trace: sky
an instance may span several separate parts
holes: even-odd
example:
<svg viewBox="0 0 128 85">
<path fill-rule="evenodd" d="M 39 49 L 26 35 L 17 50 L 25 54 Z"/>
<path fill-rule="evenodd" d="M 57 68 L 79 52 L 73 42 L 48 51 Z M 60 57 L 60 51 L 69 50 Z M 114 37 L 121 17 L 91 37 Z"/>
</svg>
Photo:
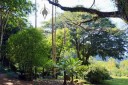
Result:
<svg viewBox="0 0 128 85">
<path fill-rule="evenodd" d="M 45 22 L 43 21 L 48 21 L 51 17 L 52 6 L 51 5 L 47 0 L 37 0 L 37 11 L 38 9 L 37 14 L 37 27 L 41 27 L 42 24 L 41 23 Z M 112 11 L 117 10 L 117 9 L 114 3 L 110 0 L 95 0 L 95 5 L 92 7 L 98 9 L 101 11 L 105 11 L 109 12 Z M 59 3 L 63 5 L 64 6 L 73 7 L 77 5 L 83 5 L 83 6 L 88 8 L 92 5 L 93 1 L 94 0 L 59 0 Z M 127 25 L 122 19 L 118 18 L 109 18 L 112 22 L 112 23 L 116 24 L 117 27 L 123 29 L 127 27 L 128 27 L 128 23 Z M 35 14 L 33 13 L 29 15 L 28 19 L 33 26 L 35 26 Z M 41 13 L 41 12 L 44 7 L 44 3 L 48 11 L 48 15 L 47 15 L 46 19 L 44 19 L 42 14 Z M 57 8 L 57 12 L 58 12 L 62 13 L 63 11 L 59 8 Z M 34 3 L 35 3 L 35 0 L 30 0 Z"/>
</svg>

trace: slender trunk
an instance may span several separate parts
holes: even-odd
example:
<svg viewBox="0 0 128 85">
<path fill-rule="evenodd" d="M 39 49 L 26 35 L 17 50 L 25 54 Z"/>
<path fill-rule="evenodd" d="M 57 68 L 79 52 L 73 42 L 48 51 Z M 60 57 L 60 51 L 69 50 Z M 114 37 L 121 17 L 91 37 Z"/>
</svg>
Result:
<svg viewBox="0 0 128 85">
<path fill-rule="evenodd" d="M 85 57 L 83 54 L 83 60 L 82 65 L 89 65 L 89 56 L 86 55 Z"/>
<path fill-rule="evenodd" d="M 77 38 L 75 39 L 76 45 L 77 56 L 81 61 L 80 52 L 78 40 Z"/>
<path fill-rule="evenodd" d="M 2 46 L 3 34 L 2 21 L 2 14 L 0 12 L 0 61 L 2 58 L 1 54 L 2 48 Z"/>
<path fill-rule="evenodd" d="M 35 80 L 37 77 L 37 69 L 35 65 Z"/>
<path fill-rule="evenodd" d="M 64 80 L 63 85 L 67 85 L 66 80 L 66 71 L 64 69 Z"/>
<path fill-rule="evenodd" d="M 42 77 L 44 78 L 44 66 L 43 68 L 43 72 L 42 75 L 43 73 Z"/>
<path fill-rule="evenodd" d="M 0 26 L 1 30 L 0 41 L 0 59 L 2 59 L 2 63 L 3 65 L 3 60 L 2 53 L 2 49 L 3 37 L 4 33 L 3 30 L 4 30 L 2 26 Z"/>
<path fill-rule="evenodd" d="M 0 59 L 2 59 L 2 65 L 4 60 L 3 61 L 4 57 L 3 55 L 2 57 L 2 46 L 3 42 L 4 30 L 6 28 L 9 18 L 9 12 L 10 11 L 6 10 L 6 13 L 7 14 L 3 14 L 2 16 L 2 12 L 0 12 L 0 30 L 1 28 L 0 33 Z M 3 18 L 3 19 L 2 18 L 2 17 L 4 15 L 5 15 L 5 17 L 6 19 Z M 4 21 L 6 22 L 3 21 L 1 20 L 6 20 Z M 3 60 L 2 58 L 3 56 Z"/>
<path fill-rule="evenodd" d="M 73 76 L 73 72 L 71 77 L 72 77 L 71 83 L 73 84 L 73 79 L 74 81 Z"/>
<path fill-rule="evenodd" d="M 76 79 L 78 79 L 78 74 L 76 74 Z"/>
<path fill-rule="evenodd" d="M 56 36 L 56 33 L 54 25 L 55 24 L 54 19 L 54 6 L 52 4 L 52 58 L 55 64 L 56 62 L 56 46 L 55 39 L 56 41 L 55 37 L 56 38 L 55 34 Z M 53 68 L 53 76 L 55 79 L 56 75 L 56 68 Z M 53 0 L 53 1 L 54 1 L 55 0 Z"/>
</svg>

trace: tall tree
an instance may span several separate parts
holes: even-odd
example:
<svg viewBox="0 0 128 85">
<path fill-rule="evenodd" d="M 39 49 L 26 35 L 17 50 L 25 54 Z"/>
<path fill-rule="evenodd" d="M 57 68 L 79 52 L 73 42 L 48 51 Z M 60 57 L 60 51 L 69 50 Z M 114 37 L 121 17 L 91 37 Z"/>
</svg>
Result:
<svg viewBox="0 0 128 85">
<path fill-rule="evenodd" d="M 58 24 L 57 25 L 59 28 L 59 24 L 60 22 L 60 27 L 63 27 L 63 22 L 65 23 L 66 23 L 66 26 L 70 29 L 71 41 L 72 45 L 74 45 L 76 49 L 77 55 L 78 58 L 83 61 L 83 64 L 87 64 L 88 62 L 89 57 L 91 56 L 100 55 L 104 60 L 106 57 L 107 56 L 111 56 L 115 58 L 121 58 L 121 55 L 123 55 L 126 49 L 125 50 L 125 45 L 126 43 L 125 38 L 122 37 L 125 36 L 124 31 L 122 31 L 113 27 L 116 27 L 107 19 L 106 18 L 97 20 L 97 21 L 88 22 L 84 23 L 83 19 L 89 19 L 94 16 L 92 14 L 92 16 L 86 13 L 76 12 L 78 13 L 72 13 L 68 12 L 63 14 L 62 13 L 59 17 Z M 64 21 L 61 23 L 61 19 Z M 60 16 L 63 18 L 60 18 Z M 81 22 L 82 20 L 83 22 L 83 23 Z M 104 23 L 101 23 L 102 22 Z"/>
<path fill-rule="evenodd" d="M 127 48 L 126 44 L 127 42 L 125 38 L 123 36 L 125 35 L 124 32 L 119 30 L 119 29 L 114 28 L 112 29 L 111 27 L 110 29 L 97 31 L 94 31 L 85 37 L 84 37 L 82 42 L 83 42 L 85 43 L 81 43 L 83 48 L 82 48 L 83 50 L 81 51 L 83 56 L 85 56 L 85 60 L 84 63 L 87 63 L 88 60 L 90 55 L 92 56 L 99 55 L 102 59 L 106 59 L 106 56 L 111 57 L 118 59 L 123 59 L 125 53 L 127 49 L 125 48 Z"/>
<path fill-rule="evenodd" d="M 57 58 L 58 58 L 62 57 L 60 56 L 63 55 L 63 52 L 70 49 L 69 47 L 71 47 L 70 38 L 71 40 L 70 34 L 70 30 L 67 28 L 60 28 L 62 29 L 57 29 L 56 32 L 56 49 L 57 51 L 56 55 L 57 53 Z M 51 47 L 52 43 L 51 38 L 52 38 L 50 34 L 48 37 L 48 41 Z"/>
<path fill-rule="evenodd" d="M 1 2 L 0 0 L 0 52 L 1 52 L 2 42 L 3 44 L 3 38 L 5 30 L 6 27 L 7 29 L 7 25 L 10 26 L 8 25 L 13 25 L 14 27 L 18 27 L 16 26 L 21 27 L 26 26 L 26 24 L 25 24 L 27 20 L 26 18 L 27 14 L 29 14 L 32 10 L 32 6 L 33 6 L 31 2 L 32 1 L 22 0 L 8 0 L 10 1 L 6 0 L 2 0 Z M 0 57 L 1 57 L 1 53 L 0 53 Z"/>
</svg>

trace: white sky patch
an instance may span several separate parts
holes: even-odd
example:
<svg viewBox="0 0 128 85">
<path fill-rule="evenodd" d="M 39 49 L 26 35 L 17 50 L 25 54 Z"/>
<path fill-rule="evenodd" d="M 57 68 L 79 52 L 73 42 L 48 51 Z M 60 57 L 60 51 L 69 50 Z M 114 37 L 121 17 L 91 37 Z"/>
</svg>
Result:
<svg viewBox="0 0 128 85">
<path fill-rule="evenodd" d="M 51 17 L 52 5 L 50 4 L 49 3 L 47 0 L 37 0 L 37 10 L 38 8 L 37 17 L 37 26 L 39 27 L 43 24 L 40 24 L 44 22 L 42 21 L 46 21 L 50 19 Z M 95 6 L 94 4 L 93 8 L 98 9 L 101 11 L 109 12 L 114 11 L 118 10 L 117 9 L 114 3 L 110 0 L 95 0 Z M 72 7 L 79 5 L 83 5 L 83 6 L 88 8 L 92 5 L 93 1 L 94 0 L 59 0 L 59 3 L 63 5 L 63 6 Z M 124 23 L 124 21 L 118 18 L 110 18 L 110 19 L 112 22 L 113 23 L 117 25 L 117 27 L 122 28 L 122 27 L 127 25 L 128 24 Z M 47 8 L 49 13 L 48 14 L 46 18 L 47 19 L 44 19 L 41 13 L 42 8 L 43 9 L 45 3 L 46 7 Z M 28 17 L 30 18 L 28 18 L 32 25 L 35 26 L 35 13 L 33 13 Z M 59 8 L 57 8 L 57 12 L 64 12 Z M 34 3 L 35 3 L 35 0 L 30 0 Z"/>
</svg>

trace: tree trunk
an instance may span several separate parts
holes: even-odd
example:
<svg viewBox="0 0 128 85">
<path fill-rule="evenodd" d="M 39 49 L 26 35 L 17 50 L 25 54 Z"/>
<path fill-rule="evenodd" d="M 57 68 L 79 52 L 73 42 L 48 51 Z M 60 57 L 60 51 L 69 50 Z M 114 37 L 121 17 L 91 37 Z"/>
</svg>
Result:
<svg viewBox="0 0 128 85">
<path fill-rule="evenodd" d="M 64 69 L 64 80 L 63 85 L 67 85 L 66 80 L 66 71 Z"/>
<path fill-rule="evenodd" d="M 35 65 L 35 79 L 37 79 L 37 69 Z"/>
<path fill-rule="evenodd" d="M 45 70 L 43 66 L 43 70 L 42 75 L 43 73 L 42 77 L 44 78 L 44 72 Z"/>
<path fill-rule="evenodd" d="M 128 0 L 116 0 L 118 4 L 117 5 L 118 9 L 120 12 L 123 19 L 128 23 Z"/>
<path fill-rule="evenodd" d="M 71 84 L 73 84 L 73 79 L 74 81 L 73 76 L 73 72 L 72 74 L 71 78 L 72 76 Z"/>
<path fill-rule="evenodd" d="M 83 60 L 82 65 L 89 65 L 89 56 L 86 55 L 85 57 L 83 54 Z"/>
<path fill-rule="evenodd" d="M 1 53 L 2 55 L 1 50 L 2 52 L 2 46 L 3 34 L 2 21 L 2 15 L 0 13 L 0 61 L 2 58 Z"/>
<path fill-rule="evenodd" d="M 76 45 L 77 56 L 81 61 L 80 52 L 79 43 L 77 38 L 75 39 Z"/>
</svg>

